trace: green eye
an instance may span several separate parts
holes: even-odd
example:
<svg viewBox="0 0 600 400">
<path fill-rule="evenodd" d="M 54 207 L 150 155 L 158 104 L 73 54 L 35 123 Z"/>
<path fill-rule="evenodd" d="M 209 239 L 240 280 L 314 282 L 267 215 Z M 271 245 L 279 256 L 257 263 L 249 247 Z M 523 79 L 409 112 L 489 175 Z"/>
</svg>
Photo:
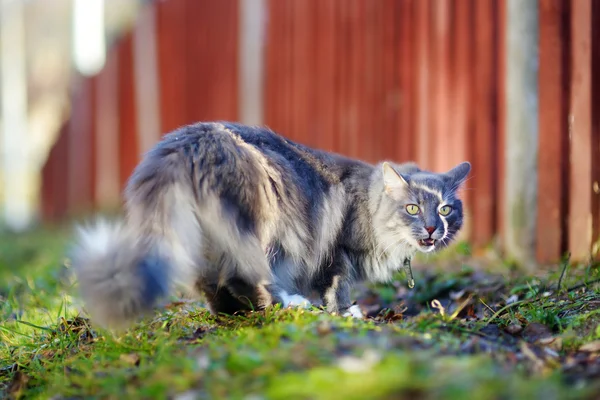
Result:
<svg viewBox="0 0 600 400">
<path fill-rule="evenodd" d="M 452 207 L 445 205 L 439 209 L 439 214 L 443 216 L 445 216 L 449 215 L 452 210 Z"/>
<path fill-rule="evenodd" d="M 415 215 L 419 213 L 420 212 L 420 208 L 416 205 L 414 204 L 410 204 L 406 206 L 406 209 L 407 213 L 411 215 Z"/>
</svg>

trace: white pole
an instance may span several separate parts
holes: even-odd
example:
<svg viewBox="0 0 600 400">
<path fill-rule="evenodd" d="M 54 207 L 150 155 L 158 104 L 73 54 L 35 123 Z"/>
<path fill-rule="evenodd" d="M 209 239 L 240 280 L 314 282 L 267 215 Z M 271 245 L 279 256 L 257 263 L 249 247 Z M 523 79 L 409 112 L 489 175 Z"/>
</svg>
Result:
<svg viewBox="0 0 600 400">
<path fill-rule="evenodd" d="M 1 169 L 3 177 L 3 210 L 4 220 L 8 227 L 15 230 L 22 230 L 28 227 L 32 221 L 34 213 L 32 185 L 31 163 L 29 159 L 27 87 L 24 18 L 23 5 L 20 1 L 1 0 L 2 23 L 0 25 L 0 74 L 1 88 L 0 99 L 1 103 L 2 129 L 1 134 L 2 146 Z"/>
<path fill-rule="evenodd" d="M 239 4 L 240 21 L 239 38 L 239 54 L 238 69 L 240 88 L 238 108 L 241 122 L 252 125 L 259 125 L 263 123 L 263 74 L 264 28 L 266 20 L 264 0 L 242 0 Z"/>
<path fill-rule="evenodd" d="M 527 266 L 532 266 L 535 258 L 537 179 L 538 125 L 538 3 L 533 1 L 509 0 L 507 4 L 506 49 L 506 112 L 505 183 L 505 240 L 504 247 L 508 257 Z"/>
</svg>

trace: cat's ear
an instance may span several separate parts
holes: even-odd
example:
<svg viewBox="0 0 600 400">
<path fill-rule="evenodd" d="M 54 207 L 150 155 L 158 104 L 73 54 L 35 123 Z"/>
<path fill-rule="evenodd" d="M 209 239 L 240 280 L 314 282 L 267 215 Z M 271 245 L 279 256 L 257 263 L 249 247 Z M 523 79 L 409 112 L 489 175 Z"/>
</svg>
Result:
<svg viewBox="0 0 600 400">
<path fill-rule="evenodd" d="M 471 170 L 471 164 L 468 162 L 464 162 L 459 164 L 453 168 L 445 174 L 449 180 L 453 183 L 453 186 L 458 187 L 465 181 L 468 175 Z"/>
<path fill-rule="evenodd" d="M 382 166 L 384 189 L 387 194 L 394 198 L 399 198 L 404 191 L 408 186 L 407 178 L 398 173 L 388 162 L 384 162 Z"/>
</svg>

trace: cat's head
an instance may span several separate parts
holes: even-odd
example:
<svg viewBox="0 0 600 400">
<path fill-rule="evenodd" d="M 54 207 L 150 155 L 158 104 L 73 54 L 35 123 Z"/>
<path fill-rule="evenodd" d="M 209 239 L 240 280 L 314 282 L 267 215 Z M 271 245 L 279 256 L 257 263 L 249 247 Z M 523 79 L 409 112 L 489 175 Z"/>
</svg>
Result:
<svg viewBox="0 0 600 400">
<path fill-rule="evenodd" d="M 461 200 L 457 196 L 457 192 L 467 177 L 471 169 L 470 163 L 464 162 L 445 173 L 435 173 L 421 170 L 413 164 L 393 164 L 386 162 L 381 164 L 383 184 L 383 194 L 381 198 L 379 217 L 379 234 L 387 237 L 387 242 L 403 241 L 421 252 L 427 253 L 447 246 L 455 237 L 463 225 L 463 209 Z"/>
</svg>

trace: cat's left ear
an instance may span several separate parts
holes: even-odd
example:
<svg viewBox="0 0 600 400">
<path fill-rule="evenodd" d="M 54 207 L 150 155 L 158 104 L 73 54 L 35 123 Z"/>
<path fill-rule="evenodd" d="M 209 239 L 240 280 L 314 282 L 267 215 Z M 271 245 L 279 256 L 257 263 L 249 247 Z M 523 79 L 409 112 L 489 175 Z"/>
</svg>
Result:
<svg viewBox="0 0 600 400">
<path fill-rule="evenodd" d="M 402 194 L 408 186 L 408 182 L 407 179 L 397 172 L 390 163 L 384 162 L 382 166 L 383 177 L 384 187 L 385 192 L 393 198 L 397 199 L 401 198 Z"/>
<path fill-rule="evenodd" d="M 445 174 L 448 179 L 452 182 L 455 187 L 459 187 L 466 179 L 468 175 L 471 170 L 471 164 L 468 162 L 463 162 L 453 168 Z"/>
</svg>

